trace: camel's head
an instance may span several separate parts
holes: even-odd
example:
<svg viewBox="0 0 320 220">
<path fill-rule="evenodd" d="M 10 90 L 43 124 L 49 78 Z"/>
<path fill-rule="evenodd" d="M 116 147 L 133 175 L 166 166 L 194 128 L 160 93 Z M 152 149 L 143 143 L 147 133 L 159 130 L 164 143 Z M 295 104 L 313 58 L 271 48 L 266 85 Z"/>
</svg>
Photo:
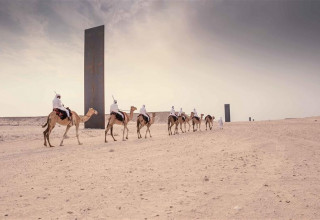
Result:
<svg viewBox="0 0 320 220">
<path fill-rule="evenodd" d="M 205 114 L 201 114 L 201 119 L 204 115 Z"/>
<path fill-rule="evenodd" d="M 214 121 L 215 118 L 212 114 L 212 118 Z"/>
<path fill-rule="evenodd" d="M 93 114 L 97 115 L 98 113 L 99 112 L 92 108 L 89 108 L 88 113 L 89 115 L 93 115 Z"/>
<path fill-rule="evenodd" d="M 195 116 L 194 115 L 194 112 L 191 112 L 191 117 Z"/>
<path fill-rule="evenodd" d="M 131 111 L 133 111 L 137 110 L 137 108 L 133 106 L 131 106 Z"/>
</svg>

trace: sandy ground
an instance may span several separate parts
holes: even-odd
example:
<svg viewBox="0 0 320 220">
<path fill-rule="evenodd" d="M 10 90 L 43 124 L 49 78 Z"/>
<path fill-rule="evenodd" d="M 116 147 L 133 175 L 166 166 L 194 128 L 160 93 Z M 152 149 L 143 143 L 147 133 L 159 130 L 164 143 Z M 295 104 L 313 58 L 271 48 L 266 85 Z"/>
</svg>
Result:
<svg viewBox="0 0 320 220">
<path fill-rule="evenodd" d="M 320 219 L 320 117 L 308 118 L 273 121 L 228 123 L 223 130 L 219 130 L 216 122 L 212 131 L 205 131 L 203 124 L 201 132 L 191 132 L 168 137 L 166 124 L 154 124 L 151 128 L 152 138 L 138 140 L 134 123 L 130 124 L 129 141 L 121 141 L 121 126 L 115 126 L 117 143 L 108 136 L 109 143 L 104 143 L 104 130 L 84 130 L 82 126 L 80 130 L 81 147 L 77 144 L 74 128 L 70 130 L 69 138 L 64 141 L 64 146 L 58 146 L 65 128 L 57 126 L 52 134 L 52 144 L 57 146 L 53 148 L 44 147 L 41 124 L 44 120 L 20 123 L 0 120 L 0 219 Z"/>
</svg>

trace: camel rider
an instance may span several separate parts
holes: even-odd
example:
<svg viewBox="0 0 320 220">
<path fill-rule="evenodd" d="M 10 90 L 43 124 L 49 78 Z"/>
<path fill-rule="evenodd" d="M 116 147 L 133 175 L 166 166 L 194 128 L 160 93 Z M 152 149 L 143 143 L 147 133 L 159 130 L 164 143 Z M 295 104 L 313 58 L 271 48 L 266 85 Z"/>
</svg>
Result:
<svg viewBox="0 0 320 220">
<path fill-rule="evenodd" d="M 194 109 L 193 114 L 194 112 L 194 117 L 196 117 L 199 121 L 200 119 L 195 108 Z"/>
<path fill-rule="evenodd" d="M 178 114 L 178 118 L 179 117 L 181 116 L 183 120 L 185 120 L 185 116 L 183 114 L 182 108 L 180 108 L 180 110 Z"/>
<path fill-rule="evenodd" d="M 61 96 L 60 94 L 56 94 L 55 98 L 53 100 L 53 109 L 59 109 L 66 112 L 68 119 L 69 120 L 71 121 L 71 119 L 70 115 L 69 110 L 67 110 L 64 106 L 61 101 Z"/>
<path fill-rule="evenodd" d="M 143 105 L 140 110 L 140 115 L 141 113 L 144 117 L 145 115 L 145 117 L 147 120 L 148 123 L 150 120 L 149 115 L 148 115 L 146 110 L 145 105 Z"/>
<path fill-rule="evenodd" d="M 122 114 L 119 110 L 117 103 L 117 100 L 114 100 L 114 102 L 110 107 L 110 114 L 115 113 L 121 116 L 122 119 L 124 119 L 123 115 Z"/>
<path fill-rule="evenodd" d="M 174 106 L 172 106 L 172 108 L 170 112 L 170 116 L 173 116 L 176 120 L 177 118 L 177 117 L 175 113 Z"/>
<path fill-rule="evenodd" d="M 182 108 L 180 108 L 180 110 L 178 114 L 178 118 L 180 116 L 182 116 L 183 110 L 182 112 Z"/>
</svg>

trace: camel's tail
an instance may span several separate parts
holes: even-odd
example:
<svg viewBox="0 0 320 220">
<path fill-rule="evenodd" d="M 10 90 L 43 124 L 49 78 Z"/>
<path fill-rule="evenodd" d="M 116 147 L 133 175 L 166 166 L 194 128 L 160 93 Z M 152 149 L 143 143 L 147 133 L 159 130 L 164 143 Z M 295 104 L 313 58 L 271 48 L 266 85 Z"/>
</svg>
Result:
<svg viewBox="0 0 320 220">
<path fill-rule="evenodd" d="M 47 126 L 49 121 L 49 117 L 47 117 L 47 121 L 43 126 L 42 124 L 42 128 L 46 127 Z"/>
</svg>

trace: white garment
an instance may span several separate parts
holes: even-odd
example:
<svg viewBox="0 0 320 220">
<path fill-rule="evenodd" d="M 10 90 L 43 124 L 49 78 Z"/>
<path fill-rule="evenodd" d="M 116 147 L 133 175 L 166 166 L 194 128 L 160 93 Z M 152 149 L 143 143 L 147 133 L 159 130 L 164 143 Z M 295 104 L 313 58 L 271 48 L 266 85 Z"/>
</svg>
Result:
<svg viewBox="0 0 320 220">
<path fill-rule="evenodd" d="M 148 115 L 147 114 L 146 108 L 143 106 L 142 107 L 140 110 L 140 114 L 142 114 L 148 118 L 148 121 L 150 121 L 150 119 Z"/>
<path fill-rule="evenodd" d="M 115 113 L 119 113 L 119 109 L 117 103 L 116 105 L 115 103 L 111 105 L 110 108 L 110 113 L 115 112 Z"/>
<path fill-rule="evenodd" d="M 68 117 L 70 117 L 69 111 L 65 108 L 61 101 L 58 97 L 58 95 L 56 95 L 52 102 L 53 104 L 53 109 L 56 108 L 66 112 Z"/>
<path fill-rule="evenodd" d="M 171 115 L 177 116 L 175 114 L 175 111 L 173 107 L 170 112 L 170 116 Z"/>
<path fill-rule="evenodd" d="M 199 117 L 195 109 L 194 111 L 194 115 L 195 117 Z"/>
<path fill-rule="evenodd" d="M 223 121 L 221 117 L 220 118 L 218 122 L 221 129 L 223 126 Z"/>
<path fill-rule="evenodd" d="M 178 114 L 178 116 L 181 116 L 183 112 L 181 108 Z"/>
<path fill-rule="evenodd" d="M 124 115 L 120 112 L 117 104 L 115 103 L 113 103 L 110 107 L 110 113 L 114 112 L 122 117 L 122 119 L 124 119 Z"/>
</svg>

